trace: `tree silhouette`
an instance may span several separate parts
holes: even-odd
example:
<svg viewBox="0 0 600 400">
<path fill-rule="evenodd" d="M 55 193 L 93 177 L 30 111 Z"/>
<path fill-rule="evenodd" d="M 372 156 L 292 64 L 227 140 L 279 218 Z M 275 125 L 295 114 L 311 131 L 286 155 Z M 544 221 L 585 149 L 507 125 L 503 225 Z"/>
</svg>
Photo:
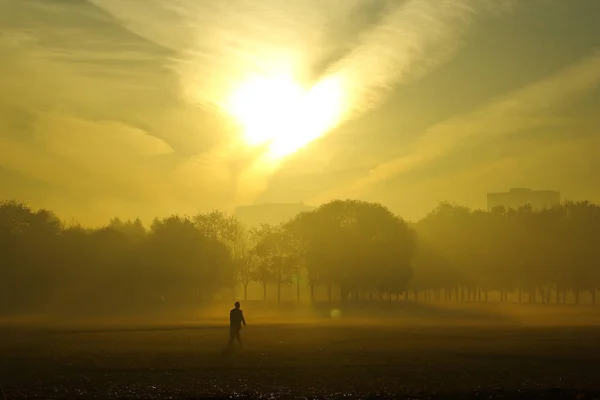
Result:
<svg viewBox="0 0 600 400">
<path fill-rule="evenodd" d="M 220 211 L 216 210 L 210 213 L 197 215 L 194 219 L 195 226 L 206 236 L 225 244 L 229 252 L 231 263 L 224 267 L 222 273 L 222 281 L 224 285 L 232 287 L 232 293 L 235 293 L 235 282 L 241 281 L 244 287 L 244 300 L 247 296 L 247 286 L 251 280 L 251 275 L 249 271 L 251 264 L 248 233 L 243 227 L 241 223 L 235 216 L 226 214 Z"/>
<path fill-rule="evenodd" d="M 266 300 L 266 287 L 268 283 L 274 282 L 277 286 L 277 304 L 280 305 L 281 301 L 281 288 L 283 284 L 287 284 L 291 282 L 290 278 L 297 262 L 297 255 L 295 254 L 294 239 L 292 235 L 282 226 L 275 226 L 267 224 L 263 224 L 258 228 L 253 230 L 252 234 L 254 241 L 254 253 L 258 261 L 256 265 L 255 274 L 257 280 L 263 284 L 264 295 Z"/>
<path fill-rule="evenodd" d="M 362 290 L 375 290 L 381 293 L 405 286 L 410 278 L 412 270 L 409 264 L 415 254 L 416 238 L 414 233 L 403 220 L 395 216 L 384 207 L 378 204 L 350 200 L 330 202 L 313 211 L 302 214 L 287 224 L 287 228 L 302 245 L 308 273 L 308 277 L 312 285 L 325 284 L 334 284 L 340 287 L 343 302 L 349 298 L 357 300 Z"/>
<path fill-rule="evenodd" d="M 538 211 L 527 206 L 516 209 L 498 208 L 488 212 L 442 203 L 422 220 L 410 225 L 379 204 L 350 200 L 335 200 L 279 226 L 264 224 L 248 231 L 233 216 L 217 211 L 189 218 L 175 215 L 154 221 L 148 230 L 139 219 L 125 221 L 115 217 L 104 227 L 92 229 L 62 222 L 49 210 L 34 210 L 26 204 L 12 200 L 0 202 L 0 314 L 60 312 L 67 315 L 171 312 L 199 307 L 240 284 L 247 300 L 249 284 L 254 280 L 263 287 L 263 300 L 267 300 L 267 286 L 277 285 L 277 304 L 281 303 L 283 291 L 294 281 L 296 296 L 300 300 L 301 277 L 307 277 L 313 303 L 318 301 L 315 288 L 326 287 L 331 301 L 334 289 L 348 305 L 359 300 L 378 298 L 391 302 L 404 292 L 404 300 L 529 302 L 558 303 L 595 303 L 600 283 L 600 206 L 586 202 L 566 202 L 560 206 Z"/>
</svg>

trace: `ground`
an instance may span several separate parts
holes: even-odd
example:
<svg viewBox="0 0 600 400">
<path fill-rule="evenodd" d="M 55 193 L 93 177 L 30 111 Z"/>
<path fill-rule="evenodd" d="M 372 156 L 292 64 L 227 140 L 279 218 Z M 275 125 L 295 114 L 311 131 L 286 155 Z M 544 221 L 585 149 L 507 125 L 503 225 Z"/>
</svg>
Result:
<svg viewBox="0 0 600 400">
<path fill-rule="evenodd" d="M 223 354 L 228 337 L 228 328 L 220 322 L 192 322 L 163 325 L 51 327 L 4 326 L 1 333 L 0 387 L 4 398 L 199 398 L 214 396 L 314 398 L 365 397 L 370 396 L 424 398 L 600 398 L 600 359 L 600 328 L 591 324 L 526 324 L 514 319 L 486 320 L 474 318 L 447 320 L 343 317 L 334 319 L 320 318 L 273 323 L 271 319 L 253 319 L 247 312 L 248 326 L 242 332 L 245 348 Z"/>
</svg>

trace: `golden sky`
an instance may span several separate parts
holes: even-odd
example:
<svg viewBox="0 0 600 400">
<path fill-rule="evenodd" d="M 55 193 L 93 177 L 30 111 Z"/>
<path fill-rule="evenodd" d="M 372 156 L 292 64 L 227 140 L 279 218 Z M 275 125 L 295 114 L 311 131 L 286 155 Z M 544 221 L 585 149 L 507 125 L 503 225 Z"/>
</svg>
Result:
<svg viewBox="0 0 600 400">
<path fill-rule="evenodd" d="M 0 0 L 0 199 L 14 198 L 54 210 L 63 218 L 74 218 L 86 224 L 101 224 L 113 216 L 150 218 L 175 213 L 194 213 L 250 203 L 303 201 L 315 205 L 336 198 L 355 198 L 382 202 L 407 219 L 417 219 L 444 200 L 484 209 L 486 192 L 518 187 L 559 190 L 566 199 L 600 201 L 600 7 L 598 0 L 285 0 Z"/>
</svg>

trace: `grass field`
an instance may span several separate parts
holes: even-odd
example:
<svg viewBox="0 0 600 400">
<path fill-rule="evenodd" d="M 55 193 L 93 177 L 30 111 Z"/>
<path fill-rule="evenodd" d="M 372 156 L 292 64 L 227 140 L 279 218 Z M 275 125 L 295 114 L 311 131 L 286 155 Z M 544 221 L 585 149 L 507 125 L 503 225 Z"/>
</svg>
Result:
<svg viewBox="0 0 600 400">
<path fill-rule="evenodd" d="M 524 318 L 527 312 L 514 313 L 494 311 L 495 318 L 476 318 L 482 309 L 461 310 L 462 318 L 435 318 L 431 315 L 452 315 L 452 310 L 418 311 L 428 317 L 406 316 L 373 318 L 345 317 L 334 319 L 321 318 L 285 320 L 281 323 L 273 323 L 274 318 L 247 316 L 249 325 L 243 331 L 244 349 L 223 355 L 229 331 L 223 323 L 198 321 L 162 324 L 130 324 L 62 326 L 5 326 L 1 332 L 0 399 L 19 398 L 199 398 L 211 396 L 234 396 L 311 398 L 378 395 L 382 397 L 443 398 L 595 398 L 593 392 L 600 393 L 600 328 L 596 323 L 597 310 L 589 310 L 584 314 L 555 309 L 530 312 L 531 318 Z"/>
</svg>

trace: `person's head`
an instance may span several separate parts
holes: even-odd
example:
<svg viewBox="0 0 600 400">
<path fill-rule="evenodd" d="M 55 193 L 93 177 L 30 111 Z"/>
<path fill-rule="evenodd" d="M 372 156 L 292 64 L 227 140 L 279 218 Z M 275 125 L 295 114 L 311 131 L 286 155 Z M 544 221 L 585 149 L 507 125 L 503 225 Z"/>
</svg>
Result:
<svg viewBox="0 0 600 400">
<path fill-rule="evenodd" d="M 235 308 L 239 309 L 240 307 L 240 303 L 239 302 L 235 302 L 234 307 L 235 305 Z"/>
</svg>

